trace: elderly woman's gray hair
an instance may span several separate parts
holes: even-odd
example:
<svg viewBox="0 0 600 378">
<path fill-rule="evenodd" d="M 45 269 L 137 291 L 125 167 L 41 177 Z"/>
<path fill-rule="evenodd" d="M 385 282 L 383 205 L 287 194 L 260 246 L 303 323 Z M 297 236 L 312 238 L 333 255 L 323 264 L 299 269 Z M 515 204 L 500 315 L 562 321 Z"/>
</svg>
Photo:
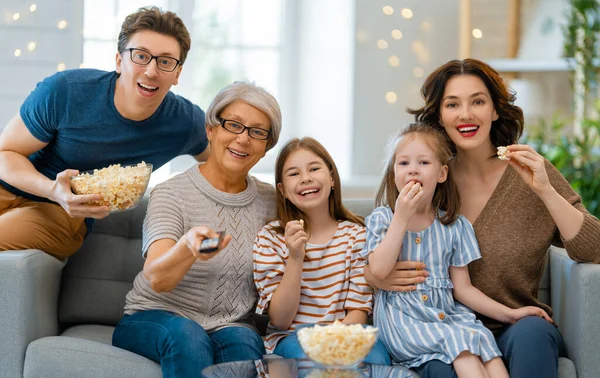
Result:
<svg viewBox="0 0 600 378">
<path fill-rule="evenodd" d="M 258 86 L 254 82 L 240 81 L 236 81 L 222 89 L 216 96 L 208 108 L 206 115 L 206 123 L 207 127 L 212 128 L 220 125 L 220 114 L 226 107 L 237 100 L 241 100 L 265 113 L 269 117 L 271 125 L 271 134 L 266 147 L 267 151 L 276 145 L 280 134 L 282 122 L 281 112 L 277 100 L 263 88 Z"/>
</svg>

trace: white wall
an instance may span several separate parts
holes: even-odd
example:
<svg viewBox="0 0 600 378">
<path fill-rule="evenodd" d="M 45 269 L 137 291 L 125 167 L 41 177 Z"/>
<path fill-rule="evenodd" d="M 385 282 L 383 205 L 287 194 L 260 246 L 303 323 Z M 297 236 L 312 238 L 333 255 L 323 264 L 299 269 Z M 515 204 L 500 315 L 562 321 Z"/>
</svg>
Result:
<svg viewBox="0 0 600 378">
<path fill-rule="evenodd" d="M 17 113 L 23 101 L 39 81 L 57 71 L 58 63 L 64 63 L 66 69 L 77 68 L 82 63 L 83 19 L 83 11 L 82 0 L 34 0 L 30 1 L 12 0 L 1 0 L 0 5 L 0 70 L 2 74 L 2 83 L 0 87 L 0 130 Z M 65 29 L 58 29 L 58 23 L 63 19 L 68 23 Z M 28 50 L 29 42 L 35 42 L 36 46 L 32 52 Z M 36 4 L 36 10 L 31 13 L 30 8 L 32 4 Z M 20 18 L 15 21 L 12 16 L 19 12 Z M 21 49 L 21 55 L 16 58 L 15 53 L 17 49 Z"/>
<path fill-rule="evenodd" d="M 317 137 L 331 152 L 347 182 L 359 192 L 371 193 L 378 183 L 382 166 L 382 152 L 388 138 L 413 120 L 404 109 L 422 105 L 419 90 L 425 76 L 442 63 L 457 57 L 459 0 L 288 0 L 285 12 L 281 78 L 282 107 L 284 122 L 281 143 L 293 135 Z M 83 0 L 35 0 L 38 9 L 33 13 L 29 11 L 30 2 L 19 0 L 2 0 L 0 4 L 0 67 L 4 75 L 0 87 L 0 129 L 17 112 L 23 100 L 39 80 L 55 72 L 59 62 L 64 62 L 67 68 L 77 68 L 82 60 Z M 483 59 L 506 57 L 506 31 L 507 2 L 503 0 L 473 0 L 472 25 L 483 30 L 484 39 L 472 40 L 473 57 Z M 521 78 L 533 80 L 541 85 L 534 91 L 529 91 L 541 106 L 537 113 L 526 107 L 525 112 L 531 121 L 540 113 L 550 116 L 556 110 L 570 111 L 570 86 L 567 71 L 559 74 L 523 74 Z M 527 36 L 543 0 L 523 0 L 522 33 Z M 174 167 L 186 167 L 194 162 L 188 157 L 172 163 Z M 191 86 L 185 70 L 179 90 Z M 266 154 L 265 165 L 274 166 L 275 154 Z M 413 17 L 407 20 L 400 14 L 403 8 L 411 9 Z M 395 103 L 387 103 L 386 92 L 394 92 L 397 98 Z M 193 11 L 181 11 L 181 15 L 189 25 Z M 381 10 L 386 5 L 393 6 L 394 13 L 388 16 Z M 402 32 L 402 39 L 392 39 L 391 31 L 396 29 Z M 170 0 L 169 4 L 175 8 L 190 1 Z M 63 19 L 68 22 L 67 29 L 59 30 L 56 24 Z M 390 56 L 398 57 L 399 67 L 390 66 Z M 36 41 L 36 50 L 29 52 L 26 45 L 31 41 Z M 387 41 L 386 50 L 376 46 L 379 39 Z M 15 57 L 14 52 L 19 47 L 22 51 L 21 57 Z M 22 17 L 14 22 L 12 15 L 18 12 Z M 522 92 L 522 100 L 528 96 Z"/>
<path fill-rule="evenodd" d="M 352 175 L 372 177 L 359 180 L 370 182 L 378 180 L 382 167 L 382 152 L 388 138 L 414 119 L 405 112 L 406 107 L 417 107 L 423 103 L 418 92 L 425 76 L 436 67 L 457 56 L 458 46 L 458 0 L 435 1 L 427 0 L 406 0 L 401 2 L 380 0 L 356 0 L 356 37 L 354 91 L 354 113 L 352 167 Z M 397 97 L 396 103 L 387 103 L 386 92 L 394 92 Z M 401 14 L 402 8 L 409 8 L 413 14 L 413 18 L 405 19 Z M 394 13 L 388 16 L 381 11 L 385 5 L 393 5 Z M 390 66 L 388 59 L 395 55 L 399 60 L 399 67 Z M 392 37 L 391 32 L 396 29 L 402 31 L 402 39 L 397 40 Z M 377 40 L 385 40 L 388 47 L 384 50 L 377 46 Z"/>
<path fill-rule="evenodd" d="M 300 26 L 297 32 L 298 40 L 296 55 L 297 75 L 298 79 L 295 88 L 297 103 L 296 121 L 301 135 L 315 137 L 326 147 L 335 160 L 341 175 L 347 177 L 351 172 L 351 148 L 353 116 L 352 107 L 353 103 L 354 49 L 354 0 L 310 0 L 299 2 Z"/>
</svg>

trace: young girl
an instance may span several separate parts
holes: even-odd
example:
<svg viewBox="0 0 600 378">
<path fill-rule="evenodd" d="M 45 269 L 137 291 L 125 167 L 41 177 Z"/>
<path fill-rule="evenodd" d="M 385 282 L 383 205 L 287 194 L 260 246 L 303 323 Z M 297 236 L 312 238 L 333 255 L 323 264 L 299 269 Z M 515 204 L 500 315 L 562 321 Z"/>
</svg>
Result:
<svg viewBox="0 0 600 378">
<path fill-rule="evenodd" d="M 276 164 L 277 204 L 278 220 L 269 223 L 259 232 L 254 245 L 254 280 L 260 296 L 256 313 L 268 313 L 270 321 L 265 342 L 267 353 L 273 353 L 286 358 L 306 358 L 299 344 L 294 332 L 299 324 L 328 324 L 337 320 L 347 324 L 357 323 L 364 324 L 372 307 L 372 290 L 364 279 L 363 270 L 366 260 L 358 256 L 365 243 L 365 232 L 363 220 L 349 211 L 342 205 L 340 179 L 335 163 L 324 147 L 312 138 L 290 140 L 280 152 Z M 367 357 L 365 362 L 390 365 L 389 355 L 379 340 Z"/>
<path fill-rule="evenodd" d="M 367 219 L 367 243 L 361 255 L 367 259 L 372 274 L 378 279 L 385 279 L 399 259 L 425 262 L 430 276 L 422 283 L 416 285 L 417 290 L 410 292 L 390 292 L 380 289 L 375 296 L 374 323 L 380 330 L 380 336 L 394 361 L 412 369 L 434 359 L 453 365 L 459 377 L 509 377 L 493 335 L 475 316 L 469 308 L 505 323 L 512 323 L 526 316 L 535 315 L 552 322 L 544 310 L 531 306 L 513 310 L 487 297 L 471 284 L 467 264 L 481 257 L 472 226 L 465 217 L 459 215 L 460 197 L 447 165 L 451 157 L 450 144 L 442 131 L 423 124 L 412 124 L 396 138 L 376 200 L 377 207 Z"/>
</svg>

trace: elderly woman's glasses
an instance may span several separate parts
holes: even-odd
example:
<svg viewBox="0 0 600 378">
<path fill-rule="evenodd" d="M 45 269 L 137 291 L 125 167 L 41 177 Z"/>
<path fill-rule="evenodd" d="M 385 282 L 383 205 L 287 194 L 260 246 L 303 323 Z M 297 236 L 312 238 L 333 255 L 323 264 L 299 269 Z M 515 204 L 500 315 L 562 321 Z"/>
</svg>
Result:
<svg viewBox="0 0 600 378">
<path fill-rule="evenodd" d="M 123 51 L 130 51 L 130 58 L 133 63 L 144 66 L 149 64 L 153 59 L 156 60 L 157 66 L 161 71 L 170 72 L 174 71 L 181 63 L 178 59 L 168 56 L 155 56 L 144 50 L 137 48 L 128 48 Z"/>
<path fill-rule="evenodd" d="M 237 121 L 219 118 L 222 127 L 228 131 L 237 134 L 242 134 L 246 130 L 248 130 L 248 135 L 252 138 L 259 140 L 267 140 L 271 133 L 271 131 L 258 127 L 248 127 Z"/>
</svg>

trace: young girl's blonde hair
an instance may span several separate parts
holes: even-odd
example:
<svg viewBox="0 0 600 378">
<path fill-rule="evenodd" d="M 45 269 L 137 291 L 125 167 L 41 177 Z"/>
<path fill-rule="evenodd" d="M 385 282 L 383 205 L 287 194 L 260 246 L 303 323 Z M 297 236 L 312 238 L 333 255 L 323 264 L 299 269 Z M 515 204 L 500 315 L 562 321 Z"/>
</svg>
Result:
<svg viewBox="0 0 600 378">
<path fill-rule="evenodd" d="M 421 138 L 434 151 L 439 162 L 443 165 L 448 165 L 452 155 L 450 141 L 444 131 L 423 123 L 411 123 L 401 132 L 391 140 L 388 150 L 383 178 L 377 193 L 375 203 L 376 206 L 388 206 L 394 211 L 396 202 L 399 192 L 396 186 L 395 181 L 394 167 L 396 160 L 396 155 L 398 150 L 407 143 L 417 138 Z M 443 215 L 436 211 L 436 215 L 441 222 L 446 225 L 451 224 L 458 219 L 461 202 L 460 195 L 457 187 L 452 175 L 452 171 L 448 169 L 447 178 L 445 182 L 437 184 L 432 203 L 433 208 L 446 211 Z"/>
<path fill-rule="evenodd" d="M 301 139 L 295 138 L 287 142 L 280 151 L 276 161 L 275 180 L 277 185 L 281 184 L 283 188 L 283 170 L 286 162 L 292 153 L 299 149 L 303 149 L 313 153 L 322 159 L 329 170 L 333 181 L 333 186 L 329 196 L 329 213 L 331 217 L 338 221 L 350 221 L 364 226 L 364 221 L 362 217 L 355 214 L 350 211 L 343 205 L 339 173 L 334 161 L 323 145 L 313 138 L 307 137 Z M 290 221 L 303 219 L 306 231 L 310 233 L 310 224 L 305 214 L 299 209 L 281 193 L 281 190 L 277 190 L 277 215 L 281 226 L 275 229 L 280 234 L 284 234 L 285 225 Z"/>
</svg>

